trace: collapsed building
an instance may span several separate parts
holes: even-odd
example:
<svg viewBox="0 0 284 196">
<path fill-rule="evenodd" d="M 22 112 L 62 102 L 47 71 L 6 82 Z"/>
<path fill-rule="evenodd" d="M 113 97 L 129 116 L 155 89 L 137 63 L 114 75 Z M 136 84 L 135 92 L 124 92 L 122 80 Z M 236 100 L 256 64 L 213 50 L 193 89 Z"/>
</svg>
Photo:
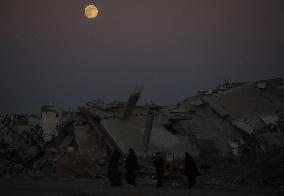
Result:
<svg viewBox="0 0 284 196">
<path fill-rule="evenodd" d="M 157 105 L 152 102 L 143 106 L 138 105 L 143 88 L 138 87 L 130 95 L 127 101 L 114 101 L 108 104 L 99 99 L 89 102 L 79 107 L 77 112 L 57 112 L 52 106 L 42 106 L 40 119 L 34 116 L 13 118 L 6 116 L 1 116 L 0 131 L 1 154 L 5 161 L 0 172 L 21 172 L 26 171 L 43 175 L 55 173 L 59 176 L 71 176 L 78 177 L 83 176 L 92 177 L 105 175 L 108 156 L 115 150 L 120 151 L 125 156 L 130 148 L 134 148 L 142 164 L 148 167 L 153 154 L 160 151 L 164 154 L 168 162 L 175 162 L 183 159 L 185 152 L 190 152 L 198 161 L 200 167 L 208 168 L 211 159 L 215 164 L 217 160 L 241 160 L 247 153 L 260 154 L 270 153 L 273 149 L 284 149 L 284 97 L 283 82 L 281 78 L 274 79 L 249 82 L 233 83 L 227 82 L 213 89 L 201 91 L 195 96 L 189 97 L 176 105 L 164 106 Z M 284 162 L 283 150 L 276 156 Z M 283 175 L 280 171 L 280 180 L 284 184 Z M 284 171 L 282 167 L 278 170 Z M 21 125 L 18 129 L 16 125 Z"/>
<path fill-rule="evenodd" d="M 85 115 L 90 125 L 95 131 L 100 139 L 100 141 L 104 143 L 110 151 L 117 150 L 123 154 L 127 154 L 129 148 L 133 148 L 140 157 L 153 156 L 153 153 L 158 151 L 165 152 L 174 152 L 178 154 L 183 153 L 189 149 L 193 149 L 196 147 L 193 146 L 185 135 L 173 134 L 168 130 L 166 125 L 168 125 L 170 120 L 166 114 L 160 111 L 167 109 L 153 104 L 146 106 L 136 106 L 137 101 L 141 93 L 136 91 L 130 95 L 127 103 L 116 104 L 116 102 L 108 104 L 97 101 L 88 102 L 85 106 L 79 108 L 80 112 Z"/>
<path fill-rule="evenodd" d="M 141 93 L 136 91 L 131 94 L 127 103 L 115 102 L 107 104 L 100 100 L 91 101 L 84 106 L 79 108 L 79 111 L 84 114 L 88 122 L 97 134 L 100 141 L 104 141 L 109 149 L 118 149 L 121 153 L 126 154 L 129 148 L 133 148 L 139 156 L 152 156 L 155 152 L 160 151 L 167 154 L 171 154 L 175 157 L 182 157 L 187 151 L 196 156 L 205 151 L 215 151 L 218 155 L 225 156 L 232 153 L 238 157 L 239 147 L 252 135 L 257 135 L 264 140 L 268 137 L 275 135 L 275 139 L 281 139 L 278 135 L 283 135 L 283 123 L 282 125 L 284 102 L 283 89 L 279 89 L 282 85 L 282 78 L 262 81 L 239 83 L 229 83 L 219 86 L 215 89 L 201 92 L 196 96 L 190 97 L 175 106 L 159 106 L 152 104 L 145 106 L 136 106 Z"/>
</svg>

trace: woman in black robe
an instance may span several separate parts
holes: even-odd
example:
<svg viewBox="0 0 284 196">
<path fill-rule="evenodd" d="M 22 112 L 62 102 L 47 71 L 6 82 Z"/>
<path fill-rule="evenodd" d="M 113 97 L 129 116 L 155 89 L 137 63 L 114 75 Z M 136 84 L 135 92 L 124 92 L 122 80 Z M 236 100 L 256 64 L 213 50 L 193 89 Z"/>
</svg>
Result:
<svg viewBox="0 0 284 196">
<path fill-rule="evenodd" d="M 185 153 L 184 170 L 185 176 L 187 177 L 188 181 L 189 185 L 188 183 L 188 188 L 192 188 L 195 185 L 196 181 L 196 177 L 200 175 L 200 174 L 196 165 L 191 155 L 187 152 Z"/>
<path fill-rule="evenodd" d="M 134 186 L 136 185 L 136 181 L 135 181 L 137 174 L 138 167 L 138 163 L 137 158 L 135 152 L 131 147 L 129 150 L 129 153 L 126 159 L 125 165 L 126 173 L 126 179 L 128 184 L 132 186 Z"/>
<path fill-rule="evenodd" d="M 164 169 L 164 160 L 160 152 L 157 152 L 156 155 L 157 156 L 153 158 L 153 161 L 156 172 L 157 181 L 157 185 L 156 187 L 158 188 L 163 186 Z"/>
<path fill-rule="evenodd" d="M 110 181 L 110 185 L 113 186 L 120 186 L 122 184 L 121 179 L 121 174 L 119 170 L 119 163 L 121 156 L 121 155 L 118 151 L 114 151 L 110 158 L 110 159 L 108 167 L 108 178 Z"/>
</svg>

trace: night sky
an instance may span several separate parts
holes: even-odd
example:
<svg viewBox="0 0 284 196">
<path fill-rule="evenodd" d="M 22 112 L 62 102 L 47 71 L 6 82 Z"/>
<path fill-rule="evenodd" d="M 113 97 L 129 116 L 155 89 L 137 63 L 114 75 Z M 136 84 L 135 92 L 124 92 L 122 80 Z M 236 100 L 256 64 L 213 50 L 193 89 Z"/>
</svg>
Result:
<svg viewBox="0 0 284 196">
<path fill-rule="evenodd" d="M 39 112 L 41 105 L 52 102 L 60 109 L 69 109 L 99 97 L 106 101 L 119 100 L 126 100 L 130 92 L 138 85 L 143 85 L 144 89 L 140 105 L 152 100 L 159 104 L 173 104 L 195 94 L 197 90 L 204 90 L 221 83 L 226 79 L 233 81 L 242 81 L 284 77 L 284 0 L 98 0 L 94 1 L 82 0 L 0 0 L 0 7 L 1 14 L 0 21 L 0 88 L 1 94 L 0 113 L 13 112 Z M 84 15 L 84 6 L 95 3 L 100 11 L 96 20 L 87 19 Z"/>
</svg>

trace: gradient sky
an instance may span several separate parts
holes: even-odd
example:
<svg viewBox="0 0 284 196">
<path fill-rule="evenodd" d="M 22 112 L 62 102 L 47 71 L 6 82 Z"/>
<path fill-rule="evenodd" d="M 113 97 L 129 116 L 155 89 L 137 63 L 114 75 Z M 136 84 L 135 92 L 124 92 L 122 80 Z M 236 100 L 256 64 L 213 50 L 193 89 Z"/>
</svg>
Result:
<svg viewBox="0 0 284 196">
<path fill-rule="evenodd" d="M 0 0 L 0 88 L 1 92 L 0 113 L 13 112 L 38 112 L 41 105 L 52 102 L 61 109 L 75 108 L 79 105 L 99 97 L 106 101 L 118 100 L 126 100 L 130 92 L 138 85 L 144 85 L 144 90 L 140 104 L 153 100 L 159 104 L 166 104 L 175 103 L 195 94 L 197 90 L 201 90 L 213 87 L 227 79 L 234 81 L 254 80 L 278 77 L 284 77 L 284 0 L 98 0 L 94 1 L 82 0 Z M 84 18 L 84 6 L 95 2 L 100 11 L 99 15 L 95 21 Z"/>
</svg>

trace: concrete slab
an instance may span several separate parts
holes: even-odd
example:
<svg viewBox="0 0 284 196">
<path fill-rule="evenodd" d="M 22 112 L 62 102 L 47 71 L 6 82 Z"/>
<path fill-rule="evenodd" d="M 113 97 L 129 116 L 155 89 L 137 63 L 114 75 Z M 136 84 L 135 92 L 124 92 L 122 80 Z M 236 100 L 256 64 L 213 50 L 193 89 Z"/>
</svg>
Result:
<svg viewBox="0 0 284 196">
<path fill-rule="evenodd" d="M 136 116 L 127 121 L 122 121 L 116 118 L 109 119 L 105 119 L 101 122 L 105 129 L 112 138 L 124 153 L 128 153 L 127 152 L 129 148 L 133 148 L 138 155 L 151 155 L 158 151 L 169 153 L 174 153 L 178 156 L 184 156 L 184 152 L 188 151 L 195 155 L 199 154 L 195 146 L 196 145 L 191 144 L 187 136 L 175 135 L 168 131 L 164 126 L 161 119 L 155 119 L 152 130 L 148 151 L 145 154 L 142 149 L 143 137 L 145 128 L 146 118 L 145 116 Z"/>
</svg>

